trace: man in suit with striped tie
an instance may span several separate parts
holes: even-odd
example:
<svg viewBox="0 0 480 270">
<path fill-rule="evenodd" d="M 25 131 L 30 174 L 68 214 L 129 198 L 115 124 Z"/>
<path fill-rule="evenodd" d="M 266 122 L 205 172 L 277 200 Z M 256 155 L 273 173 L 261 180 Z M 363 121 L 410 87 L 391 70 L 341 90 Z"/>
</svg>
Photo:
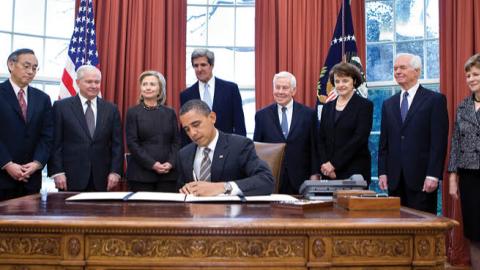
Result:
<svg viewBox="0 0 480 270">
<path fill-rule="evenodd" d="M 10 78 L 4 82 L 0 84 L 0 122 L 3 126 L 0 130 L 0 201 L 38 192 L 41 187 L 42 177 L 41 172 L 48 160 L 52 145 L 53 135 L 53 129 L 50 97 L 42 91 L 29 85 L 34 78 L 38 69 L 38 62 L 33 50 L 29 49 L 18 49 L 10 54 L 7 61 Z"/>
<path fill-rule="evenodd" d="M 215 128 L 216 114 L 212 112 L 206 103 L 198 99 L 188 101 L 182 106 L 179 113 L 181 123 L 186 133 L 193 142 L 181 149 L 178 155 L 177 168 L 179 173 L 178 186 L 181 193 L 199 196 L 212 196 L 221 194 L 250 196 L 271 194 L 274 187 L 273 177 L 266 163 L 257 156 L 253 142 L 245 137 L 233 134 L 224 133 Z"/>
</svg>

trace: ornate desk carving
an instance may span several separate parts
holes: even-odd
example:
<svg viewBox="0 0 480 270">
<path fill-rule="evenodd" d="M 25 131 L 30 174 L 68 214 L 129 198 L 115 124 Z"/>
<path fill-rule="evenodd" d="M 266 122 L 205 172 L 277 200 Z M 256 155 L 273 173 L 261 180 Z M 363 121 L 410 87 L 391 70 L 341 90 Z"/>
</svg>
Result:
<svg viewBox="0 0 480 270">
<path fill-rule="evenodd" d="M 73 194 L 59 193 L 50 195 L 47 204 L 41 204 L 38 197 L 34 195 L 0 203 L 0 269 L 27 269 L 31 270 L 62 269 L 76 270 L 83 269 L 95 270 L 156 269 L 235 269 L 373 269 L 443 269 L 445 260 L 445 232 L 455 225 L 454 221 L 408 209 L 399 211 L 351 212 L 336 207 L 304 211 L 295 211 L 271 208 L 269 204 L 214 204 L 111 202 L 84 202 L 66 203 L 64 199 Z"/>
</svg>

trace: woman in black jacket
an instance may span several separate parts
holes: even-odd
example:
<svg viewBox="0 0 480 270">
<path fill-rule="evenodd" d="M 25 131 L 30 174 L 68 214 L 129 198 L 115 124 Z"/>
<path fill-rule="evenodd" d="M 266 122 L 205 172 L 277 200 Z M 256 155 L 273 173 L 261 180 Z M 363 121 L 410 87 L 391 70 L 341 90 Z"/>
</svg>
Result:
<svg viewBox="0 0 480 270">
<path fill-rule="evenodd" d="M 175 161 L 180 144 L 180 139 L 176 115 L 174 110 L 163 105 L 166 98 L 166 85 L 164 76 L 160 73 L 156 71 L 145 71 L 139 76 L 140 92 L 139 104 L 128 109 L 126 117 L 126 138 L 127 144 L 130 154 L 127 160 L 127 172 L 126 176 L 128 181 L 129 189 L 133 191 L 150 191 L 177 192 L 176 185 Z"/>
<path fill-rule="evenodd" d="M 373 116 L 373 103 L 367 99 L 355 93 L 355 89 L 362 84 L 362 79 L 360 71 L 354 65 L 347 63 L 339 63 L 333 67 L 330 73 L 330 82 L 335 86 L 338 96 L 335 100 L 329 102 L 323 106 L 320 123 L 318 146 L 320 164 L 319 167 L 322 178 L 333 179 L 345 179 L 354 174 L 361 174 L 365 180 L 369 183 L 371 174 L 371 157 L 368 145 L 368 140 L 372 126 Z"/>
</svg>

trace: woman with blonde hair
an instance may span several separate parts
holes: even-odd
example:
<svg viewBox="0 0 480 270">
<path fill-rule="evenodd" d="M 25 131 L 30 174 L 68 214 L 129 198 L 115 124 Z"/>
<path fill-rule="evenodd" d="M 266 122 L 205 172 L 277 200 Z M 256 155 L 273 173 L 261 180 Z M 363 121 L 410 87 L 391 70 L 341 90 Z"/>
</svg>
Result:
<svg viewBox="0 0 480 270">
<path fill-rule="evenodd" d="M 455 122 L 451 145 L 450 157 L 448 169 L 449 174 L 449 193 L 455 199 L 460 198 L 462 211 L 464 236 L 470 240 L 470 253 L 472 269 L 480 269 L 480 195 L 479 197 L 480 189 L 480 53 L 474 55 L 468 59 L 464 67 L 466 75 L 466 82 L 471 91 L 471 95 L 467 96 L 459 105 L 456 112 Z"/>
<path fill-rule="evenodd" d="M 166 97 L 166 84 L 164 76 L 160 72 L 154 71 L 145 71 L 139 77 L 140 96 L 138 104 L 128 109 L 126 117 L 126 140 L 130 155 L 128 159 L 126 175 L 130 191 L 151 191 L 176 192 L 176 181 L 175 164 L 176 158 L 180 145 L 180 139 L 176 115 L 174 110 L 165 106 L 164 105 Z"/>
</svg>

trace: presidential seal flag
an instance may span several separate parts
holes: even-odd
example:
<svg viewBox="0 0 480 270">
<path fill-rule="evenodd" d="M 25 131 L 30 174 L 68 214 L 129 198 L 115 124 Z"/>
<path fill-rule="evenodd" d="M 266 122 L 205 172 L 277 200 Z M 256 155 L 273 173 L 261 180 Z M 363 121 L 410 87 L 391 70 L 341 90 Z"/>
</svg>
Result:
<svg viewBox="0 0 480 270">
<path fill-rule="evenodd" d="M 321 70 L 317 86 L 317 104 L 318 114 L 320 117 L 322 105 L 336 98 L 337 94 L 333 86 L 329 81 L 329 72 L 334 65 L 342 61 L 351 63 L 357 66 L 360 70 L 364 79 L 363 84 L 355 91 L 362 96 L 367 98 L 368 91 L 363 70 L 360 59 L 357 54 L 356 38 L 355 38 L 351 12 L 350 1 L 348 0 L 343 0 L 343 4 L 338 16 L 333 36 L 330 45 L 326 60 Z"/>
</svg>

